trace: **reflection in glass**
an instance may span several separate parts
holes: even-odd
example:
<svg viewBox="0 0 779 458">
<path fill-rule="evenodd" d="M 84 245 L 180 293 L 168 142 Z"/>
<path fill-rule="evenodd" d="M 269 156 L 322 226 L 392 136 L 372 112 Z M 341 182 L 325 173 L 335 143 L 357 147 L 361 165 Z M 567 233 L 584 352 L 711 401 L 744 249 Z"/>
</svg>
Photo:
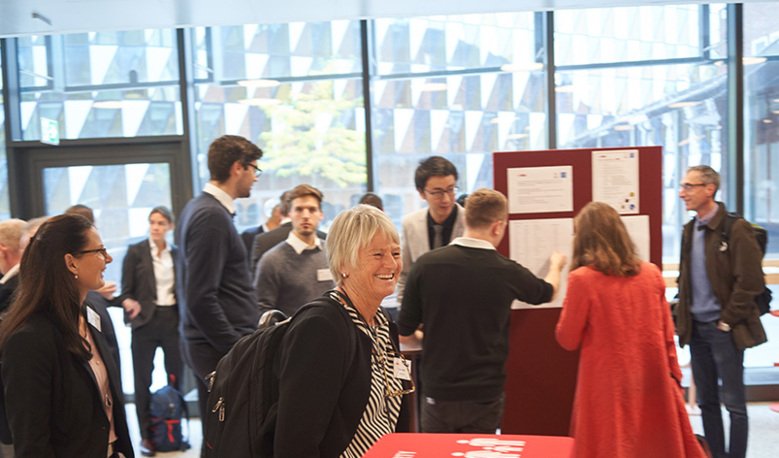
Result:
<svg viewBox="0 0 779 458">
<path fill-rule="evenodd" d="M 60 137 L 64 139 L 173 135 L 182 133 L 178 80 L 178 59 L 174 30 L 140 30 L 128 32 L 95 32 L 49 36 L 30 36 L 17 39 L 20 86 L 21 126 L 24 140 L 36 140 L 40 138 L 40 118 L 56 119 L 60 126 Z"/>
<path fill-rule="evenodd" d="M 650 6 L 573 10 L 560 10 L 555 12 L 555 32 L 554 36 L 556 65 L 589 65 L 597 63 L 637 61 L 691 57 L 699 56 L 701 47 L 699 25 L 700 7 L 696 5 L 667 5 L 665 6 Z"/>
<path fill-rule="evenodd" d="M 333 21 L 325 23 L 294 23 L 279 25 L 250 25 L 238 27 L 198 28 L 193 30 L 195 72 L 201 79 L 195 85 L 195 117 L 199 188 L 209 179 L 205 155 L 212 140 L 224 134 L 241 135 L 258 144 L 265 153 L 258 165 L 264 170 L 250 198 L 237 200 L 236 224 L 240 229 L 261 224 L 265 218 L 262 209 L 270 202 L 276 202 L 281 192 L 303 182 L 311 184 L 323 191 L 324 226 L 364 191 L 367 178 L 364 115 L 361 78 L 352 77 L 353 72 L 360 72 L 359 21 Z M 297 81 L 298 76 L 317 76 Z"/>
<path fill-rule="evenodd" d="M 727 175 L 726 159 L 727 103 L 727 75 L 725 66 L 680 64 L 633 67 L 618 67 L 602 69 L 561 72 L 556 75 L 568 88 L 564 91 L 557 91 L 558 125 L 558 142 L 561 147 L 609 147 L 662 145 L 664 154 L 663 229 L 663 254 L 665 262 L 678 262 L 680 228 L 688 217 L 678 197 L 679 180 L 690 165 L 708 164 Z M 727 190 L 724 185 L 721 193 L 726 194 Z"/>
<path fill-rule="evenodd" d="M 495 14 L 388 19 L 373 21 L 378 71 L 384 77 L 371 80 L 374 170 L 377 189 L 385 201 L 385 210 L 399 226 L 403 215 L 420 207 L 422 202 L 413 186 L 413 175 L 419 161 L 431 155 L 443 155 L 457 166 L 459 174 L 458 186 L 465 192 L 484 186 L 492 187 L 492 152 L 546 148 L 546 119 L 542 48 L 535 40 L 534 13 Z M 421 72 L 436 72 L 430 75 L 408 76 Z M 467 68 L 468 74 L 452 73 Z"/>
<path fill-rule="evenodd" d="M 779 194 L 779 80 L 776 76 L 779 71 L 779 19 L 774 13 L 779 6 L 777 2 L 744 5 L 744 21 L 751 26 L 744 28 L 744 53 L 756 63 L 745 67 L 745 112 L 744 116 L 745 130 L 745 182 L 747 186 L 745 190 L 745 216 L 769 230 L 767 257 L 776 257 L 779 253 L 779 198 L 775 197 Z"/>
</svg>

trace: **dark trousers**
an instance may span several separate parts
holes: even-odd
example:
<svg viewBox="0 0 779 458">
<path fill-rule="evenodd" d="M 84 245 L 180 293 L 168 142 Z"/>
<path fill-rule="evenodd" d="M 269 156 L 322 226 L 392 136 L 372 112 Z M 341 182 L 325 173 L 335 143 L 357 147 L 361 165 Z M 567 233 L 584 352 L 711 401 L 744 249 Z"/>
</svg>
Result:
<svg viewBox="0 0 779 458">
<path fill-rule="evenodd" d="M 692 373 L 698 392 L 698 401 L 701 411 L 705 437 L 715 458 L 745 458 L 748 435 L 748 423 L 745 388 L 743 378 L 743 351 L 736 348 L 729 333 L 718 330 L 715 322 L 706 323 L 694 322 L 692 338 L 690 344 Z M 725 452 L 725 437 L 720 402 L 724 404 L 730 415 L 729 453 Z M 721 399 L 720 394 L 719 380 L 722 380 Z"/>
<path fill-rule="evenodd" d="M 150 389 L 154 358 L 157 347 L 161 347 L 164 353 L 164 362 L 169 384 L 174 379 L 174 386 L 178 388 L 183 366 L 179 343 L 178 322 L 178 311 L 176 306 L 170 307 L 157 307 L 151 320 L 143 326 L 132 331 L 132 341 L 131 346 L 134 372 L 135 403 L 141 436 L 145 439 L 149 439 L 150 413 L 149 407 L 150 397 Z"/>
<path fill-rule="evenodd" d="M 444 401 L 425 397 L 422 402 L 422 413 L 421 424 L 422 432 L 429 433 L 465 433 L 494 434 L 500 425 L 502 418 L 504 406 L 504 399 L 502 395 L 499 399 L 486 401 Z"/>
<path fill-rule="evenodd" d="M 206 417 L 209 411 L 207 404 L 208 396 L 208 391 L 205 382 L 205 377 L 216 369 L 216 365 L 223 355 L 218 353 L 208 342 L 192 341 L 182 339 L 183 354 L 186 362 L 194 372 L 197 383 L 198 397 L 198 403 L 203 431 L 203 448 L 205 445 L 205 431 Z"/>
</svg>

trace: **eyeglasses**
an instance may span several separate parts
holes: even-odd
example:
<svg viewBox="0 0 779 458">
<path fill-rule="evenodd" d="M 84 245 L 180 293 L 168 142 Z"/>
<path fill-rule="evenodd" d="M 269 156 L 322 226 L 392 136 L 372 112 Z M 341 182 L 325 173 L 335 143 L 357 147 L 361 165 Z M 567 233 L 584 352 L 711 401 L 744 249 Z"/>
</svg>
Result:
<svg viewBox="0 0 779 458">
<path fill-rule="evenodd" d="M 103 247 L 100 248 L 87 250 L 82 250 L 77 252 L 76 254 L 79 255 L 88 254 L 93 253 L 101 255 L 104 259 L 108 259 L 108 255 L 107 248 Z"/>
<path fill-rule="evenodd" d="M 255 176 L 258 177 L 262 175 L 263 171 L 263 170 L 258 167 L 254 164 L 252 163 L 250 163 L 245 165 L 250 166 L 255 169 Z"/>
<path fill-rule="evenodd" d="M 398 362 L 408 367 L 408 360 L 400 352 L 394 351 L 388 355 L 383 352 L 376 352 L 374 348 L 374 353 L 378 358 L 378 362 L 381 366 L 385 390 L 384 396 L 388 398 L 391 397 L 398 397 L 415 392 L 415 385 L 412 377 L 409 378 L 410 385 L 409 388 L 397 390 L 389 385 L 390 376 L 387 367 L 389 362 L 393 363 Z"/>
<path fill-rule="evenodd" d="M 425 189 L 424 191 L 428 194 L 435 199 L 440 200 L 444 198 L 444 196 L 454 196 L 458 192 L 459 188 L 457 187 L 451 187 L 446 189 L 442 189 L 438 188 L 433 190 L 429 190 Z"/>
<path fill-rule="evenodd" d="M 696 187 L 700 187 L 705 186 L 708 184 L 706 183 L 681 183 L 680 185 L 680 189 L 686 191 L 690 191 Z"/>
</svg>

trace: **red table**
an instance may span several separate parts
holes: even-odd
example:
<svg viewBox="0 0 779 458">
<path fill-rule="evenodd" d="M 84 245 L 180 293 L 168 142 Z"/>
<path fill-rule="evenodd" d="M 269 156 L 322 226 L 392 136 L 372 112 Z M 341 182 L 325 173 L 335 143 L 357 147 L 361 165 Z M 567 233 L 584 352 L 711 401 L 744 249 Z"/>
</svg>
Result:
<svg viewBox="0 0 779 458">
<path fill-rule="evenodd" d="M 463 434 L 394 433 L 384 436 L 365 454 L 363 458 L 436 458 L 440 457 L 485 458 L 568 458 L 572 456 L 574 440 L 570 437 L 554 436 Z"/>
</svg>

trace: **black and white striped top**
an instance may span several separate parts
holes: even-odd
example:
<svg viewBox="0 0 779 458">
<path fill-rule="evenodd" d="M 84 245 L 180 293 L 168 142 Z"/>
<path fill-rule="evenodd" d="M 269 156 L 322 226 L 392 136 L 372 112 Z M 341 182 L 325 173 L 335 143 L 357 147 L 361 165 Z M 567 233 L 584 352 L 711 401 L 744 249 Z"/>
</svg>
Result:
<svg viewBox="0 0 779 458">
<path fill-rule="evenodd" d="M 400 412 L 401 396 L 386 396 L 387 392 L 399 392 L 402 388 L 402 381 L 394 376 L 393 365 L 394 357 L 398 356 L 390 337 L 389 328 L 389 322 L 382 312 L 377 313 L 375 319 L 377 326 L 369 326 L 354 308 L 342 302 L 353 322 L 359 330 L 369 336 L 372 342 L 371 359 L 371 385 L 369 398 L 353 439 L 340 456 L 346 458 L 359 458 L 383 435 L 394 432 Z"/>
</svg>

